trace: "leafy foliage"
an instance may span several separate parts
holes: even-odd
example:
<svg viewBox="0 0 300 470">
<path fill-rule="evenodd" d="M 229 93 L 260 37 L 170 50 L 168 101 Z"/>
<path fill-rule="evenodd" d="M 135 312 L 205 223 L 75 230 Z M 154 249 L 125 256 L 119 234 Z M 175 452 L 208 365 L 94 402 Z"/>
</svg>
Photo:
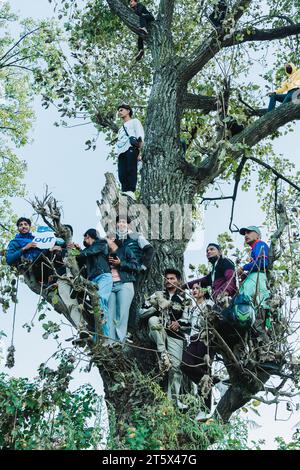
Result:
<svg viewBox="0 0 300 470">
<path fill-rule="evenodd" d="M 71 393 L 68 388 L 74 368 L 75 356 L 65 354 L 61 357 L 59 367 L 55 371 L 44 364 L 39 367 L 38 376 L 32 381 L 26 378 L 10 378 L 5 374 L 0 374 L 0 449 L 24 450 L 35 449 L 67 449 L 72 450 L 98 447 L 103 434 L 103 430 L 99 421 L 103 407 L 102 399 L 98 396 L 90 385 L 83 386 Z"/>
</svg>

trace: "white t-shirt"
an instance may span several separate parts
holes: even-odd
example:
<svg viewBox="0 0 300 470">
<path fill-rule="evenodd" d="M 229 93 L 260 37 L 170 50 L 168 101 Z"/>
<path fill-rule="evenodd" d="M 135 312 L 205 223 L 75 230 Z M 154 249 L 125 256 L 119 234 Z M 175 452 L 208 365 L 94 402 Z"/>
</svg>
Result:
<svg viewBox="0 0 300 470">
<path fill-rule="evenodd" d="M 136 118 L 131 119 L 124 124 L 128 134 L 128 137 L 122 125 L 118 132 L 117 141 L 115 149 L 117 155 L 119 155 L 126 152 L 130 147 L 129 137 L 134 137 L 139 138 L 140 136 L 144 142 L 144 130 L 142 125 L 140 121 Z"/>
</svg>

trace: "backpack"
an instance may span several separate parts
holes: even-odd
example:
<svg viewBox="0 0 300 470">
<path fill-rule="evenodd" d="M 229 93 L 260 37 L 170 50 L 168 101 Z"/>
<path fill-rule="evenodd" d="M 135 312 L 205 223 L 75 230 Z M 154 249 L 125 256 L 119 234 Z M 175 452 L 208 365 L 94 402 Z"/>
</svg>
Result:
<svg viewBox="0 0 300 470">
<path fill-rule="evenodd" d="M 243 331 L 248 330 L 254 325 L 256 317 L 256 311 L 251 298 L 244 294 L 238 294 L 232 301 L 231 305 L 225 309 L 221 313 L 221 317 L 223 321 Z"/>
</svg>

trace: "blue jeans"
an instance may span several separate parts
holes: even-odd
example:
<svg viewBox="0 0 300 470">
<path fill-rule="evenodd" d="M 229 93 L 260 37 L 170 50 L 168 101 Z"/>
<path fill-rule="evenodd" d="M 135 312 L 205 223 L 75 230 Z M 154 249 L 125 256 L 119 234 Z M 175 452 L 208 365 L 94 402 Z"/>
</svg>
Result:
<svg viewBox="0 0 300 470">
<path fill-rule="evenodd" d="M 116 340 L 124 342 L 126 337 L 127 332 L 127 328 L 129 313 L 130 306 L 134 296 L 134 287 L 132 282 L 125 283 L 119 282 L 114 282 L 112 292 L 109 299 L 109 323 L 110 337 L 112 340 Z"/>
<path fill-rule="evenodd" d="M 280 102 L 284 104 L 291 101 L 294 93 L 295 92 L 299 90 L 298 88 L 290 90 L 289 89 L 288 93 L 280 94 L 274 94 L 270 96 L 270 101 L 269 103 L 268 112 L 271 111 L 275 108 L 276 102 L 276 101 Z"/>
<path fill-rule="evenodd" d="M 103 327 L 103 335 L 109 337 L 110 332 L 109 331 L 109 318 L 108 301 L 112 290 L 113 284 L 112 277 L 111 273 L 104 273 L 92 279 L 91 281 L 98 286 L 100 302 L 100 307 L 102 310 L 104 315 L 103 322 L 104 322 Z"/>
</svg>

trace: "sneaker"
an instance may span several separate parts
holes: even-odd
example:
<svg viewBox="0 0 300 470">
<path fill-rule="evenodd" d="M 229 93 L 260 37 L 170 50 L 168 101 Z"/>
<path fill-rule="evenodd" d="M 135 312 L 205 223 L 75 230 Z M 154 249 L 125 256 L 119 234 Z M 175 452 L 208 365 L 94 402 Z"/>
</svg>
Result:
<svg viewBox="0 0 300 470">
<path fill-rule="evenodd" d="M 83 328 L 79 332 L 79 338 L 83 340 L 86 340 L 93 337 L 93 336 L 88 330 Z"/>
<path fill-rule="evenodd" d="M 76 338 L 72 340 L 72 344 L 73 346 L 84 347 L 87 345 L 87 341 L 85 339 L 81 339 L 79 336 L 78 338 Z"/>
<path fill-rule="evenodd" d="M 148 35 L 148 29 L 147 31 L 146 27 L 139 27 L 139 31 L 147 35 Z"/>
<path fill-rule="evenodd" d="M 160 371 L 161 371 L 165 372 L 169 370 L 171 366 L 170 360 L 168 355 L 167 352 L 163 352 L 160 354 L 159 363 L 159 367 Z"/>
<path fill-rule="evenodd" d="M 200 411 L 197 415 L 195 419 L 200 422 L 204 422 L 208 420 L 212 417 L 212 413 L 211 412 L 209 413 L 204 411 Z"/>
<path fill-rule="evenodd" d="M 134 192 L 130 191 L 129 191 L 122 192 L 122 195 L 124 195 L 131 198 L 131 199 L 135 200 L 135 196 Z"/>
<path fill-rule="evenodd" d="M 140 50 L 135 57 L 135 61 L 137 62 L 141 60 L 142 59 L 144 55 L 144 51 L 142 50 Z"/>
<path fill-rule="evenodd" d="M 188 405 L 187 405 L 183 403 L 179 400 L 178 401 L 177 399 L 176 404 L 179 410 L 184 411 L 188 409 Z"/>
</svg>

